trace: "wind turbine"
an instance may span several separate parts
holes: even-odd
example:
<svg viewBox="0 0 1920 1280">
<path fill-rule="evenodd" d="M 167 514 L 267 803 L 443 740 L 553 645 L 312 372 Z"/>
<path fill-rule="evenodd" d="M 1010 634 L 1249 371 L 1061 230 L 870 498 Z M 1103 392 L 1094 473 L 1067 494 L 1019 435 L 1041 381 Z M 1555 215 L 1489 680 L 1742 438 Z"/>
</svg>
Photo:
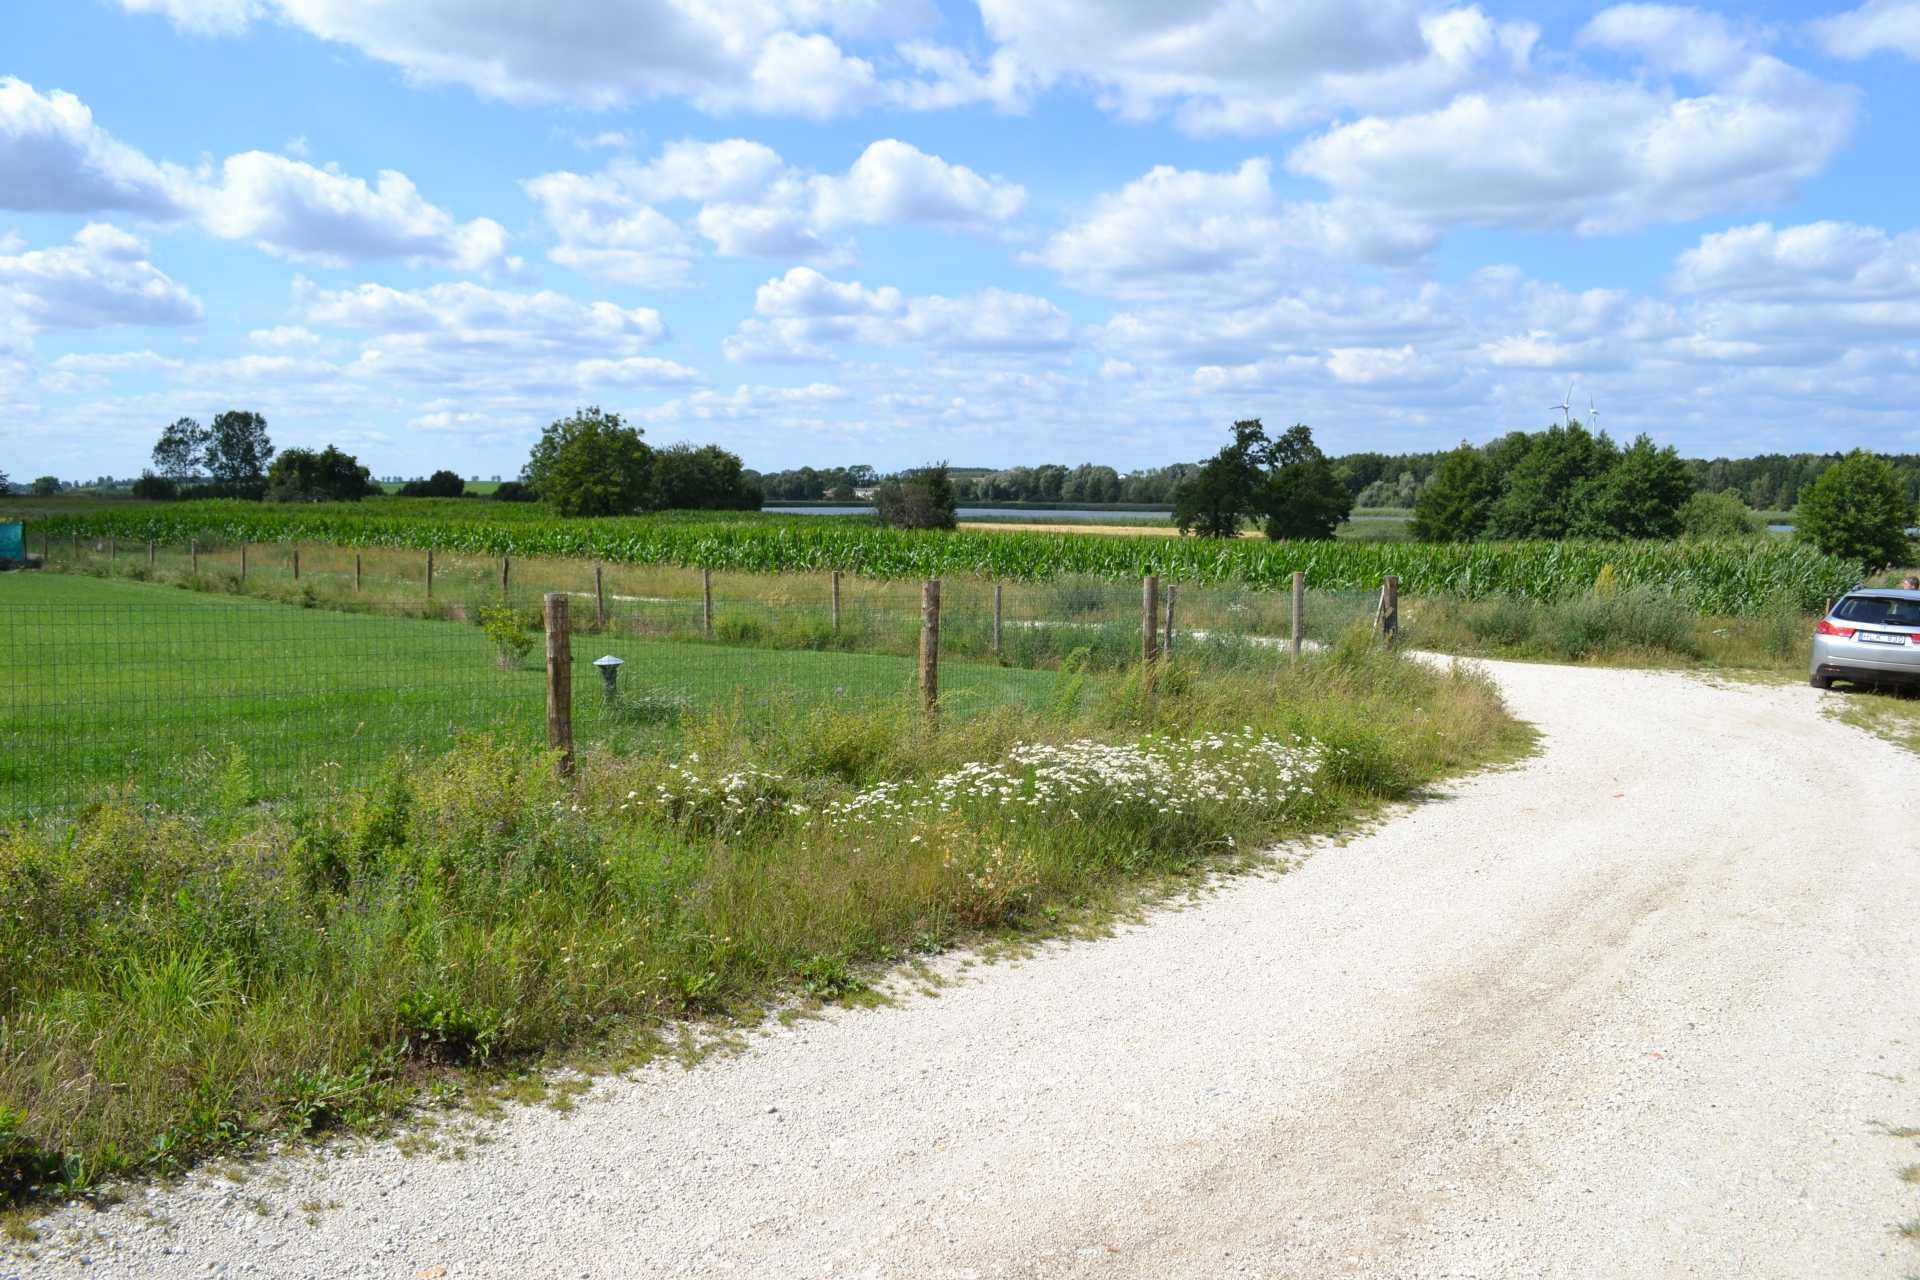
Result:
<svg viewBox="0 0 1920 1280">
<path fill-rule="evenodd" d="M 1598 420 L 1599 416 L 1599 412 L 1594 403 L 1593 399 L 1590 394 L 1590 414 L 1587 426 L 1597 435 L 1599 431 Z"/>
<path fill-rule="evenodd" d="M 1562 401 L 1552 407 L 1559 410 L 1570 420 L 1570 401 L 1572 392 L 1574 388 L 1574 383 L 1570 381 L 1569 389 Z"/>
</svg>

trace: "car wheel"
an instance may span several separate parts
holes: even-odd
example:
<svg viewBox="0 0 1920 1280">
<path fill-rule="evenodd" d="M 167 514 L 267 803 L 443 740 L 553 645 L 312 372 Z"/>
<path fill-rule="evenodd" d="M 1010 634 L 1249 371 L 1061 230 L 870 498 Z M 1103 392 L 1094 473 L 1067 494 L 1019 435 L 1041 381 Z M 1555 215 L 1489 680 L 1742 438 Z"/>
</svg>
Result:
<svg viewBox="0 0 1920 1280">
<path fill-rule="evenodd" d="M 1813 688 L 1825 691 L 1831 689 L 1833 684 L 1833 677 L 1815 674 L 1810 676 L 1809 683 Z"/>
</svg>

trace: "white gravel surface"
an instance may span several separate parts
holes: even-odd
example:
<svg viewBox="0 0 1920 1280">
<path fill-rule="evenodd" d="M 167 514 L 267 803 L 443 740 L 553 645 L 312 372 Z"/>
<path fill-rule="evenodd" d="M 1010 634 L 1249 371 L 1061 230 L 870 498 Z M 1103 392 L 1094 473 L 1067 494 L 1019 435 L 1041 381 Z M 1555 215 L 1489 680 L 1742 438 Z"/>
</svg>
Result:
<svg viewBox="0 0 1920 1280">
<path fill-rule="evenodd" d="M 1482 775 L 1283 876 L 1251 876 L 1105 940 L 1049 946 L 1025 961 L 965 968 L 940 994 L 765 1031 L 745 1052 L 602 1084 L 572 1112 L 517 1110 L 465 1161 L 403 1156 L 384 1143 L 274 1160 L 239 1186 L 207 1174 L 105 1211 L 60 1210 L 33 1256 L 0 1254 L 0 1274 L 189 1277 L 1091 1276 L 1896 1278 L 1920 1269 L 1920 1249 L 1894 1230 L 1920 1213 L 1920 1190 L 1895 1175 L 1920 1149 L 1874 1128 L 1920 1118 L 1920 761 L 1820 714 L 1813 690 L 1712 685 L 1686 676 L 1492 664 L 1516 711 L 1544 730 L 1544 752 L 1519 768 Z"/>
</svg>

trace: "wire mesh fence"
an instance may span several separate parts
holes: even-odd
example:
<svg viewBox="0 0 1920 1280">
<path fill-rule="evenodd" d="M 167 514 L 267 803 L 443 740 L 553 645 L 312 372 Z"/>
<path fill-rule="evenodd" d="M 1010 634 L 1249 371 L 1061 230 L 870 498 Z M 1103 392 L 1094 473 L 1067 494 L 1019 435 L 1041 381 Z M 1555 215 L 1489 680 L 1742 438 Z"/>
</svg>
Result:
<svg viewBox="0 0 1920 1280">
<path fill-rule="evenodd" d="M 533 748 L 547 743 L 542 594 L 562 591 L 569 601 L 574 742 L 622 751 L 673 740 L 693 718 L 917 705 L 920 690 L 921 584 L 833 575 L 725 575 L 673 568 L 592 565 L 323 547 L 53 543 L 50 572 L 0 576 L 0 815 L 17 816 L 70 809 L 118 788 L 139 799 L 190 807 L 217 802 L 236 788 L 271 797 L 361 785 L 401 752 L 427 757 L 478 731 Z M 1142 584 L 1070 579 L 1038 584 L 952 579 L 942 584 L 937 654 L 940 715 L 963 716 L 1009 703 L 1052 704 L 1071 672 L 1122 672 L 1144 656 Z M 1155 598 L 1154 648 L 1186 665 L 1227 667 L 1281 662 L 1293 618 L 1285 593 L 1173 584 Z M 1311 593 L 1302 614 L 1309 645 L 1371 620 L 1378 602 L 1372 593 Z"/>
</svg>

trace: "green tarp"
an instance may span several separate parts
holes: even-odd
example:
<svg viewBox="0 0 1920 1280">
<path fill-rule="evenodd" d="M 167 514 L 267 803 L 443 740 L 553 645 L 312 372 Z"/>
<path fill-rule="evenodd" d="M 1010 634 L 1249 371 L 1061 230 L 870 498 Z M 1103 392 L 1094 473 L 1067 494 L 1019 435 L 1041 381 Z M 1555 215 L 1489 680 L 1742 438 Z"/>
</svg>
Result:
<svg viewBox="0 0 1920 1280">
<path fill-rule="evenodd" d="M 23 525 L 19 522 L 0 522 L 0 563 L 24 561 L 26 557 L 23 534 Z"/>
</svg>

